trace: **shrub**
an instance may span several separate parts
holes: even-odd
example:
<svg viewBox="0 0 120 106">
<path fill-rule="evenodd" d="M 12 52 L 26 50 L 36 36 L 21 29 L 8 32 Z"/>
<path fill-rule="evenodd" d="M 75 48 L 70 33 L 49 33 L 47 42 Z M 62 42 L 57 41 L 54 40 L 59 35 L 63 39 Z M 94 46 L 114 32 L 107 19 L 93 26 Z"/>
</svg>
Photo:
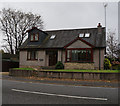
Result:
<svg viewBox="0 0 120 106">
<path fill-rule="evenodd" d="M 55 69 L 64 69 L 64 66 L 62 62 L 58 61 L 55 67 Z"/>
<path fill-rule="evenodd" d="M 111 68 L 111 64 L 109 59 L 105 58 L 104 61 L 104 69 L 110 69 Z"/>
<path fill-rule="evenodd" d="M 120 63 L 118 66 L 118 70 L 120 70 Z"/>
</svg>

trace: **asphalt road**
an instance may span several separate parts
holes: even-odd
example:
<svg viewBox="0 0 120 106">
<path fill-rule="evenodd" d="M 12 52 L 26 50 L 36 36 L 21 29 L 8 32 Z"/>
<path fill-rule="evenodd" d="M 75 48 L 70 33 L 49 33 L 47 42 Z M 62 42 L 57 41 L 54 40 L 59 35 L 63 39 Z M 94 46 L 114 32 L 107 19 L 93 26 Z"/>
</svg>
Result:
<svg viewBox="0 0 120 106">
<path fill-rule="evenodd" d="M 34 83 L 17 81 L 9 80 L 2 80 L 2 104 L 118 104 L 118 88 L 114 88 L 96 87 L 80 86 L 64 85 L 49 84 L 43 83 Z"/>
</svg>

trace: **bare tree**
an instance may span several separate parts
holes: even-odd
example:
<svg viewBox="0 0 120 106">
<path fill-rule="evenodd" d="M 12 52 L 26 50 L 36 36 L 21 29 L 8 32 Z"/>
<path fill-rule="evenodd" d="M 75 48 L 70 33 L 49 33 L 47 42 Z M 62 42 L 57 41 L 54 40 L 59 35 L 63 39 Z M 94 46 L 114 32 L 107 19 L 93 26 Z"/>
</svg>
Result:
<svg viewBox="0 0 120 106">
<path fill-rule="evenodd" d="M 1 29 L 3 32 L 5 36 L 4 41 L 7 42 L 5 46 L 4 44 L 3 46 L 6 50 L 12 54 L 17 53 L 18 53 L 18 48 L 21 46 L 27 35 L 27 30 L 28 30 L 33 27 L 38 27 L 39 29 L 43 29 L 43 22 L 40 15 L 32 14 L 31 12 L 27 13 L 17 10 L 13 9 L 7 9 L 3 8 L 1 12 L 0 22 L 1 24 Z"/>
<path fill-rule="evenodd" d="M 113 59 L 118 58 L 119 53 L 118 42 L 115 36 L 116 35 L 115 32 L 112 32 L 109 30 L 107 38 L 107 55 L 108 57 Z"/>
</svg>

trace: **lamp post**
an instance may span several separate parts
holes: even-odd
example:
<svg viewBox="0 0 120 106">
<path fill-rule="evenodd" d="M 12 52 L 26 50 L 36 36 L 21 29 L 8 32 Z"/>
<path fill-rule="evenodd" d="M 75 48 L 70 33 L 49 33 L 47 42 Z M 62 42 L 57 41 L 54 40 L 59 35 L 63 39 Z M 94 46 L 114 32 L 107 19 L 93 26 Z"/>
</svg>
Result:
<svg viewBox="0 0 120 106">
<path fill-rule="evenodd" d="M 106 8 L 108 4 L 107 3 L 103 3 L 105 12 L 105 28 L 106 26 Z"/>
</svg>

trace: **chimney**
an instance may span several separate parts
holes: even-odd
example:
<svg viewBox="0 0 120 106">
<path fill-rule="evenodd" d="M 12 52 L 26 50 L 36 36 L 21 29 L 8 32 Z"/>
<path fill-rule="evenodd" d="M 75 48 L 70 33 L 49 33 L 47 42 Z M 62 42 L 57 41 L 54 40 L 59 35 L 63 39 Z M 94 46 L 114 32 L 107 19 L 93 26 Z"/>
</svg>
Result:
<svg viewBox="0 0 120 106">
<path fill-rule="evenodd" d="M 102 34 L 102 27 L 101 23 L 98 23 L 98 27 L 97 25 L 98 29 L 98 34 Z"/>
</svg>

